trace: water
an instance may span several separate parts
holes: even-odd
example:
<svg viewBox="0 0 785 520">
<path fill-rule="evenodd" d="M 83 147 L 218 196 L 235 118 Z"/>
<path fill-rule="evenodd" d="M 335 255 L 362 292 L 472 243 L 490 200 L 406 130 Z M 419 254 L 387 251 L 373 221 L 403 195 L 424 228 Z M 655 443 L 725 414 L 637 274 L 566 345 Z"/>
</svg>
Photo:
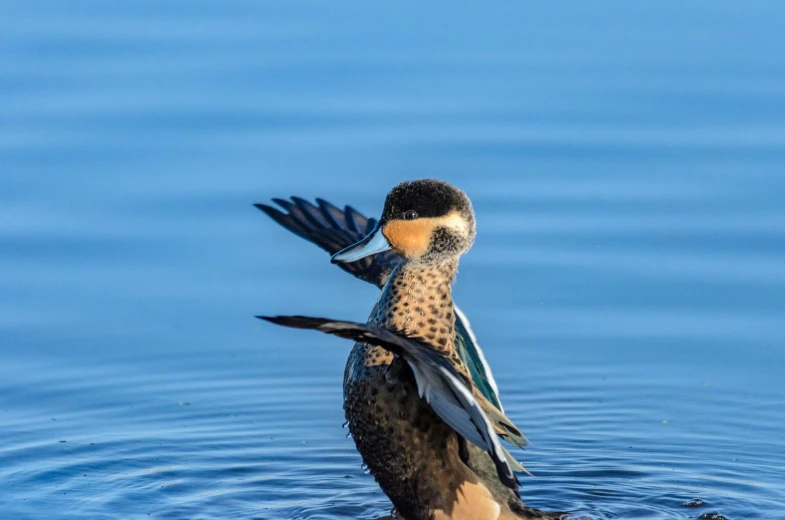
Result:
<svg viewBox="0 0 785 520">
<path fill-rule="evenodd" d="M 577 511 L 595 518 L 693 519 L 715 511 L 730 519 L 785 518 L 785 347 L 785 126 L 785 37 L 781 2 L 644 3 L 436 3 L 112 1 L 2 1 L 0 64 L 0 517 L 18 520 L 45 518 L 324 519 L 375 518 L 389 513 L 390 504 L 367 474 L 342 424 L 341 381 L 348 342 L 256 322 L 254 313 L 300 313 L 358 320 L 368 315 L 376 290 L 331 266 L 323 252 L 282 230 L 250 205 L 278 196 L 322 197 L 376 215 L 389 188 L 403 179 L 438 176 L 468 191 L 478 215 L 479 239 L 462 263 L 455 298 L 467 313 L 495 371 L 507 412 L 534 443 L 521 457 L 535 476 L 522 478 L 523 497 L 534 507 Z M 683 507 L 691 498 L 707 502 L 700 508 Z"/>
</svg>

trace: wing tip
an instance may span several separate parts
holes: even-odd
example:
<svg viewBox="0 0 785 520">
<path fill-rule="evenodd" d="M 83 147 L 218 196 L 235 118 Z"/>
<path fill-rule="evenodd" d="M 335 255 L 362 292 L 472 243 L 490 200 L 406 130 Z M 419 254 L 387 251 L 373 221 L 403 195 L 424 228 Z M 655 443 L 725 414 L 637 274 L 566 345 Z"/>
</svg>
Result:
<svg viewBox="0 0 785 520">
<path fill-rule="evenodd" d="M 339 210 L 341 210 L 325 199 L 324 199 L 320 197 L 316 197 L 315 200 L 320 207 L 331 207 Z"/>
<path fill-rule="evenodd" d="M 283 214 L 280 210 L 269 205 L 262 203 L 254 203 L 253 206 L 254 207 L 272 217 L 274 214 Z"/>
<path fill-rule="evenodd" d="M 281 315 L 275 316 L 256 315 L 255 317 L 261 320 L 278 325 L 297 328 L 305 328 L 304 325 L 308 319 L 301 316 L 285 316 Z"/>
<path fill-rule="evenodd" d="M 298 315 L 285 315 L 271 316 L 257 315 L 256 318 L 278 325 L 292 328 L 303 329 L 315 329 L 324 332 L 329 332 L 323 329 L 324 326 L 337 321 L 328 319 Z"/>
</svg>

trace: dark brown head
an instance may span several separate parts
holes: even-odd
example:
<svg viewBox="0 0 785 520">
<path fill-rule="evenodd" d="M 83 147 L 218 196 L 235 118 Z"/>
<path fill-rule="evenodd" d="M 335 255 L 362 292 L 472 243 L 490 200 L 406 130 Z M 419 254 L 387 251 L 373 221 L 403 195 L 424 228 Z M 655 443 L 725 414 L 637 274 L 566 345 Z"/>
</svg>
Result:
<svg viewBox="0 0 785 520">
<path fill-rule="evenodd" d="M 438 263 L 445 260 L 456 259 L 470 248 L 475 236 L 475 220 L 471 203 L 465 193 L 446 182 L 428 179 L 401 183 L 392 189 L 386 199 L 383 212 L 378 227 L 361 241 L 337 253 L 332 258 L 332 262 L 351 262 L 382 251 L 393 250 L 410 262 L 429 263 Z"/>
</svg>

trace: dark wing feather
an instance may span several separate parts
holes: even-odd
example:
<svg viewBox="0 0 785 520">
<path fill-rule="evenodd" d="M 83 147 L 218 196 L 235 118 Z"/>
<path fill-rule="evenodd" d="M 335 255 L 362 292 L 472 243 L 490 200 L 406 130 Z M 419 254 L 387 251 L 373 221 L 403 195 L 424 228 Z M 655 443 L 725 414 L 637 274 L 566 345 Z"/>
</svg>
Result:
<svg viewBox="0 0 785 520">
<path fill-rule="evenodd" d="M 351 206 L 347 206 L 342 210 L 322 199 L 316 199 L 316 205 L 298 197 L 292 197 L 292 201 L 281 199 L 273 199 L 283 210 L 264 204 L 254 205 L 282 226 L 299 236 L 315 244 L 332 255 L 345 248 L 360 241 L 375 228 L 377 220 L 366 217 Z M 381 288 L 400 259 L 396 253 L 386 252 L 349 263 L 338 263 L 339 267 L 357 277 Z"/>
<path fill-rule="evenodd" d="M 259 317 L 276 324 L 297 328 L 312 329 L 356 341 L 380 346 L 402 357 L 413 371 L 420 396 L 426 400 L 440 417 L 462 437 L 484 450 L 491 456 L 501 482 L 517 492 L 518 481 L 507 458 L 508 454 L 501 445 L 490 419 L 472 393 L 472 384 L 464 379 L 443 355 L 418 339 L 407 337 L 395 332 L 364 324 L 318 318 L 298 316 Z"/>
</svg>

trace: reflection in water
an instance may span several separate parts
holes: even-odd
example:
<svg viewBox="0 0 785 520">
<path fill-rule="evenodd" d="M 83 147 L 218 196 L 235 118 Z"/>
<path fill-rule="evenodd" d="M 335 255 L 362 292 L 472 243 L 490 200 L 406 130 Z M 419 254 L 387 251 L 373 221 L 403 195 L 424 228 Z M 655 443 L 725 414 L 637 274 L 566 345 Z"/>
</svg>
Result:
<svg viewBox="0 0 785 520">
<path fill-rule="evenodd" d="M 519 4 L 501 12 L 481 6 L 399 3 L 393 8 L 339 2 L 298 4 L 139 2 L 113 5 L 91 0 L 4 5 L 0 127 L 0 460 L 0 516 L 11 518 L 199 518 L 320 519 L 377 518 L 389 514 L 390 504 L 369 476 L 343 428 L 341 384 L 346 342 L 263 327 L 252 315 L 289 312 L 363 319 L 374 298 L 374 289 L 353 281 L 304 243 L 262 220 L 250 203 L 278 196 L 320 197 L 376 215 L 388 188 L 402 179 L 440 177 L 468 191 L 478 217 L 478 241 L 462 262 L 455 293 L 494 369 L 506 412 L 533 442 L 521 458 L 534 477 L 521 477 L 523 495 L 531 507 L 566 510 L 596 518 L 694 519 L 717 512 L 731 520 L 785 517 L 783 352 L 785 179 L 782 175 L 785 66 L 778 3 L 749 4 L 742 13 L 731 2 L 595 5 Z"/>
</svg>

